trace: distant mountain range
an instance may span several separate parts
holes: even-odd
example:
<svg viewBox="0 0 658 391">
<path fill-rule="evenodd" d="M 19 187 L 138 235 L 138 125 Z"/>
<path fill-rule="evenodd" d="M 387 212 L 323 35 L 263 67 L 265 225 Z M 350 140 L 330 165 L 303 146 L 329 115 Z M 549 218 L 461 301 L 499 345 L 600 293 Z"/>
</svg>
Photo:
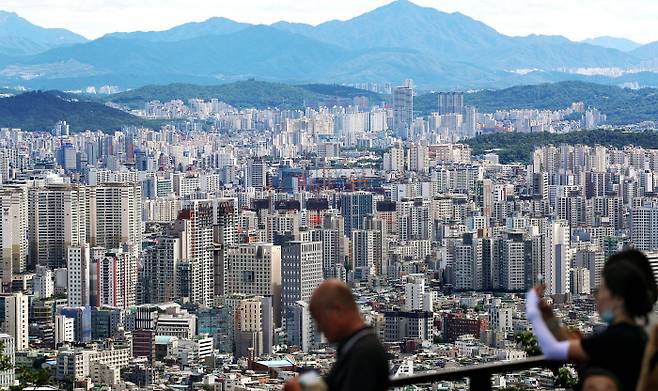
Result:
<svg viewBox="0 0 658 391">
<path fill-rule="evenodd" d="M 15 13 L 0 11 L 0 55 L 16 56 L 36 54 L 59 46 L 83 43 L 87 41 L 87 39 L 66 29 L 50 28 L 43 28 L 35 25 L 20 17 Z"/>
<path fill-rule="evenodd" d="M 541 36 L 513 37 L 504 35 L 484 24 L 460 13 L 445 13 L 432 8 L 420 7 L 406 0 L 398 0 L 347 21 L 331 21 L 315 26 L 281 21 L 268 26 L 241 23 L 217 16 L 204 22 L 184 24 L 165 31 L 112 33 L 91 42 L 66 30 L 40 29 L 14 14 L 5 13 L 5 21 L 0 20 L 0 32 L 11 31 L 14 43 L 6 47 L 0 44 L 0 83 L 35 88 L 79 89 L 91 85 L 113 84 L 125 89 L 151 84 L 179 82 L 202 84 L 217 84 L 249 78 L 298 84 L 319 83 L 401 82 L 410 77 L 422 88 L 462 89 L 503 87 L 513 85 L 580 79 L 612 84 L 627 83 L 653 86 L 656 79 L 649 64 L 658 56 L 658 50 L 651 44 L 634 48 L 630 41 L 604 37 L 583 43 L 574 42 L 560 36 Z M 588 76 L 584 68 L 614 68 L 622 69 L 634 68 L 634 72 L 623 75 L 623 80 L 616 75 Z M 650 72 L 637 72 L 639 65 Z M 18 23 L 22 29 L 13 28 Z"/>
<path fill-rule="evenodd" d="M 583 43 L 599 46 L 606 48 L 616 49 L 625 52 L 629 52 L 635 50 L 643 45 L 628 39 L 615 37 L 606 36 L 602 36 L 598 37 L 584 40 Z"/>
</svg>

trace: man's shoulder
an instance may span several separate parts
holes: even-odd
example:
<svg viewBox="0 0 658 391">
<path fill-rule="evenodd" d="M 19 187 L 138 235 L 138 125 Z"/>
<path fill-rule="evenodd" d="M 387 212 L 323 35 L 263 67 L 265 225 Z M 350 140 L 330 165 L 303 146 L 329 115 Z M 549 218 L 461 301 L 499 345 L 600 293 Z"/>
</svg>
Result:
<svg viewBox="0 0 658 391">
<path fill-rule="evenodd" d="M 386 349 L 379 339 L 375 334 L 370 334 L 360 339 L 354 346 L 351 352 L 350 351 L 351 355 L 360 356 L 367 356 L 371 357 L 376 356 L 387 357 Z"/>
</svg>

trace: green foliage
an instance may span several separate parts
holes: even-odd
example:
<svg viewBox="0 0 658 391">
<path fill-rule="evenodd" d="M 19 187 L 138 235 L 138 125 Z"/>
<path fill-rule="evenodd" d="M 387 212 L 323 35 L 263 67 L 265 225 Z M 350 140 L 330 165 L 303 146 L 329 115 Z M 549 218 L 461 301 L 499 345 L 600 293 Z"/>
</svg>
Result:
<svg viewBox="0 0 658 391">
<path fill-rule="evenodd" d="M 537 341 L 535 337 L 532 332 L 528 331 L 524 331 L 515 335 L 515 340 L 518 344 L 522 346 L 526 353 L 530 356 L 538 356 L 542 354 L 541 350 Z"/>
<path fill-rule="evenodd" d="M 207 100 L 216 98 L 238 108 L 258 108 L 277 107 L 283 109 L 301 109 L 306 105 L 330 103 L 337 98 L 351 99 L 357 96 L 366 96 L 371 103 L 378 103 L 383 100 L 380 95 L 364 90 L 338 85 L 313 84 L 296 86 L 280 83 L 274 83 L 250 79 L 245 81 L 209 86 L 179 83 L 164 85 L 151 85 L 113 95 L 108 98 L 112 102 L 135 108 L 142 108 L 146 102 L 153 100 L 159 100 L 163 102 L 178 99 L 186 102 L 192 98 L 199 98 Z"/>
<path fill-rule="evenodd" d="M 21 385 L 25 386 L 28 385 L 41 386 L 50 384 L 51 380 L 52 372 L 49 370 L 41 368 L 37 368 L 21 367 L 16 370 L 16 373 Z"/>
<path fill-rule="evenodd" d="M 464 98 L 465 104 L 477 106 L 479 112 L 493 112 L 497 110 L 518 109 L 545 109 L 556 110 L 568 107 L 574 102 L 582 101 L 587 106 L 595 107 L 607 115 L 608 121 L 612 124 L 627 124 L 650 120 L 654 121 L 658 120 L 658 90 L 650 88 L 636 90 L 626 89 L 614 86 L 575 81 L 533 85 L 516 86 L 499 90 L 482 90 L 477 92 L 465 94 Z M 435 93 L 419 96 L 414 102 L 415 109 L 422 113 L 429 113 L 437 110 L 437 98 Z"/>
<path fill-rule="evenodd" d="M 29 131 L 50 131 L 58 121 L 64 120 L 69 123 L 73 131 L 78 131 L 86 129 L 99 130 L 113 130 L 120 129 L 124 126 L 131 126 L 148 125 L 152 123 L 127 113 L 99 103 L 84 101 L 72 101 L 69 96 L 55 92 L 32 91 L 19 95 L 0 99 L 0 127 L 14 127 Z"/>
<path fill-rule="evenodd" d="M 13 366 L 11 362 L 11 358 L 10 357 L 3 354 L 0 354 L 0 371 L 5 371 L 11 369 Z M 4 341 L 0 341 L 0 352 L 3 352 L 5 348 L 5 343 Z"/>
<path fill-rule="evenodd" d="M 558 369 L 558 370 L 555 376 L 555 386 L 562 388 L 570 388 L 574 387 L 577 383 L 577 379 L 567 367 L 562 367 Z"/>
<path fill-rule="evenodd" d="M 466 144 L 470 145 L 475 155 L 493 152 L 499 155 L 501 163 L 510 163 L 515 162 L 530 163 L 535 147 L 551 144 L 557 145 L 563 143 L 569 144 L 600 145 L 619 148 L 628 145 L 633 145 L 646 148 L 658 148 L 658 138 L 655 132 L 634 132 L 618 130 L 592 130 L 590 131 L 580 131 L 558 134 L 544 132 L 540 133 L 497 133 L 479 136 L 465 141 Z"/>
</svg>

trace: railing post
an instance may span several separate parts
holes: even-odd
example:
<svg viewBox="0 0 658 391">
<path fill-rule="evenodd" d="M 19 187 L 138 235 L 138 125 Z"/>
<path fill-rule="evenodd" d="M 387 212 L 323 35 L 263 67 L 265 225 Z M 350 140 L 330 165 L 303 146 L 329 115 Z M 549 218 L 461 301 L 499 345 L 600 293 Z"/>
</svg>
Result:
<svg viewBox="0 0 658 391">
<path fill-rule="evenodd" d="M 480 373 L 472 375 L 469 379 L 469 389 L 473 391 L 492 391 L 491 378 L 491 374 L 485 373 Z"/>
</svg>

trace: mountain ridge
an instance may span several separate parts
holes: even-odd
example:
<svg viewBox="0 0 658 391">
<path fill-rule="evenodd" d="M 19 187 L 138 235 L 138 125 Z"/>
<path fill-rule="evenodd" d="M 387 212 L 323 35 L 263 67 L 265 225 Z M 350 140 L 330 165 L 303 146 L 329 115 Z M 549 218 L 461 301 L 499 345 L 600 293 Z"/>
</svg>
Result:
<svg viewBox="0 0 658 391">
<path fill-rule="evenodd" d="M 520 84 L 582 78 L 575 71 L 584 68 L 628 68 L 654 58 L 654 50 L 640 48 L 627 52 L 569 40 L 561 36 L 530 35 L 523 37 L 513 37 L 502 34 L 486 24 L 458 12 L 448 13 L 429 7 L 422 7 L 406 0 L 398 0 L 347 20 L 333 20 L 315 25 L 280 21 L 267 26 L 237 22 L 223 17 L 213 17 L 201 22 L 189 22 L 163 31 L 111 33 L 92 41 L 56 48 L 27 56 L 0 58 L 0 82 L 9 85 L 26 85 L 33 88 L 53 85 L 82 89 L 89 80 L 118 84 L 122 88 L 138 88 L 140 79 L 159 84 L 178 81 L 205 80 L 210 84 L 253 77 L 266 80 L 294 83 L 347 83 L 401 81 L 410 78 L 423 87 L 461 89 L 501 87 Z M 641 85 L 652 78 L 643 73 L 624 81 Z"/>
</svg>

